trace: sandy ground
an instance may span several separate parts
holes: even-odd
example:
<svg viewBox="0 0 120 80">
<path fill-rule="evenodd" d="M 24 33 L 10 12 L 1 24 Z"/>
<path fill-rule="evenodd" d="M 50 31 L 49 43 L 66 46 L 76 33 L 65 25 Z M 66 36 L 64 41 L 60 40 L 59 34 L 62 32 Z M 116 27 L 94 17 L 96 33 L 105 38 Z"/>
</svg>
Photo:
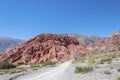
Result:
<svg viewBox="0 0 120 80">
<path fill-rule="evenodd" d="M 94 70 L 92 72 L 84 74 L 79 73 L 79 74 L 74 73 L 75 67 L 78 66 L 84 66 L 88 64 L 86 63 L 82 63 L 72 64 L 72 62 L 70 61 L 65 62 L 56 67 L 52 68 L 48 68 L 36 71 L 31 72 L 27 72 L 23 73 L 15 74 L 5 77 L 6 76 L 0 76 L 0 80 L 115 80 L 115 78 L 119 76 L 120 78 L 120 72 L 117 71 L 117 69 L 120 65 L 120 59 L 116 59 L 118 60 L 112 60 L 114 61 L 110 64 L 98 64 L 94 65 L 94 66 Z M 105 74 L 104 71 L 106 70 L 111 71 L 111 74 Z M 98 66 L 98 68 L 95 67 L 96 66 Z"/>
</svg>

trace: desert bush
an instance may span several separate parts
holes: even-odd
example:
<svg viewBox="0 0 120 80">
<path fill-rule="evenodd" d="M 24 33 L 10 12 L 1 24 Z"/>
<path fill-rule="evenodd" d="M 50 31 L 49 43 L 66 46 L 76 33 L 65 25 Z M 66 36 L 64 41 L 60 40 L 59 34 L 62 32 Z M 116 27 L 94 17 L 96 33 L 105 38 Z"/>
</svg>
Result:
<svg viewBox="0 0 120 80">
<path fill-rule="evenodd" d="M 81 63 L 85 62 L 86 58 L 87 57 L 81 57 L 79 58 L 74 58 L 73 63 L 72 61 L 73 65 L 75 63 L 83 62 Z"/>
<path fill-rule="evenodd" d="M 76 67 L 75 69 L 75 73 L 87 73 L 92 71 L 93 69 L 94 68 L 89 66 L 87 67 Z"/>
<path fill-rule="evenodd" d="M 6 69 L 15 68 L 16 66 L 16 65 L 6 62 L 2 63 L 0 63 L 0 69 Z"/>
<path fill-rule="evenodd" d="M 56 63 L 57 62 L 45 62 L 40 65 L 45 66 L 53 66 L 54 65 L 55 67 Z"/>
<path fill-rule="evenodd" d="M 105 74 L 110 75 L 108 74 L 112 74 L 112 72 L 107 70 L 105 70 L 104 73 Z"/>
<path fill-rule="evenodd" d="M 90 63 L 91 64 L 95 63 L 95 59 L 93 57 L 89 57 L 88 60 Z"/>
<path fill-rule="evenodd" d="M 114 80 L 120 80 L 120 77 L 118 77 Z"/>
<path fill-rule="evenodd" d="M 96 65 L 96 66 L 93 67 L 95 68 L 100 68 L 100 67 Z"/>
<path fill-rule="evenodd" d="M 23 68 L 15 68 L 13 69 L 9 69 L 4 72 L 6 74 L 12 74 L 22 72 L 27 70 Z"/>
<path fill-rule="evenodd" d="M 111 63 L 112 59 L 113 58 L 105 57 L 100 60 L 100 64 L 104 64 L 106 62 Z"/>
<path fill-rule="evenodd" d="M 37 70 L 43 68 L 41 67 L 31 67 L 31 70 L 34 70 L 32 71 Z"/>
<path fill-rule="evenodd" d="M 4 75 L 4 72 L 0 72 L 0 75 Z"/>
<path fill-rule="evenodd" d="M 47 67 L 47 66 L 54 67 L 56 66 L 56 62 L 43 62 L 45 63 L 31 65 L 30 69 L 32 70 L 36 70 Z"/>
<path fill-rule="evenodd" d="M 116 70 L 119 72 L 120 72 L 120 67 Z"/>
</svg>

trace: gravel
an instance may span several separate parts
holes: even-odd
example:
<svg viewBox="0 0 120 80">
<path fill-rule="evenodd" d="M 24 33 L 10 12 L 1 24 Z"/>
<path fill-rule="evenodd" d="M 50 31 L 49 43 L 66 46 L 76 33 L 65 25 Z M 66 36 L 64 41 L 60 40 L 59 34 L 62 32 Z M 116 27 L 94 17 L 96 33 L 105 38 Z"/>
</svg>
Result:
<svg viewBox="0 0 120 80">
<path fill-rule="evenodd" d="M 83 63 L 72 64 L 72 61 L 68 61 L 63 63 L 56 67 L 47 68 L 38 70 L 37 71 L 27 72 L 17 74 L 9 75 L 0 75 L 0 80 L 115 80 L 115 78 L 120 76 L 120 72 L 117 71 L 117 69 L 120 65 L 120 59 L 116 59 L 118 60 L 113 60 L 113 62 L 109 64 L 108 63 L 102 64 L 96 64 L 92 67 L 94 67 L 94 70 L 91 72 L 83 74 L 81 73 L 74 73 L 75 67 L 78 66 L 86 66 L 89 64 Z M 111 74 L 106 74 L 103 72 L 107 70 L 107 71 L 111 71 Z M 97 68 L 95 67 L 96 65 L 97 67 Z"/>
</svg>

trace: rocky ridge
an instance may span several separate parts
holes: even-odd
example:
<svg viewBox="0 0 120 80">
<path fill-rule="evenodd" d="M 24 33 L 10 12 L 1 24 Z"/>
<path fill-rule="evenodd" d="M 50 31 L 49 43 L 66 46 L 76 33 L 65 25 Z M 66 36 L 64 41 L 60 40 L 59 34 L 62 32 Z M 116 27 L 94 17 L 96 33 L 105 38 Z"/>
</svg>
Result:
<svg viewBox="0 0 120 80">
<path fill-rule="evenodd" d="M 106 38 L 102 38 L 97 36 L 87 36 L 76 34 L 63 34 L 71 37 L 74 37 L 78 42 L 83 44 L 83 45 L 87 46 L 96 42 L 100 40 L 102 40 Z"/>
<path fill-rule="evenodd" d="M 115 51 L 120 51 L 120 30 L 116 32 L 111 35 L 107 38 L 96 42 L 88 46 L 88 49 L 93 53 L 103 53 Z"/>
</svg>

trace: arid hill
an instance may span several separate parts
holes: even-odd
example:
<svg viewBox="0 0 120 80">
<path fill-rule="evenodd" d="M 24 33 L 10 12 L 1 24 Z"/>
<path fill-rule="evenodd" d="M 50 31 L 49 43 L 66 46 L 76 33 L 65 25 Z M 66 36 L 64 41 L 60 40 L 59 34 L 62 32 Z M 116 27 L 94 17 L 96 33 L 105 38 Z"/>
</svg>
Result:
<svg viewBox="0 0 120 80">
<path fill-rule="evenodd" d="M 88 36 L 77 34 L 63 34 L 71 37 L 74 37 L 78 42 L 83 44 L 83 45 L 87 46 L 96 42 L 100 40 L 106 39 L 101 37 L 95 36 Z"/>
<path fill-rule="evenodd" d="M 109 37 L 105 39 L 98 41 L 97 42 L 90 45 L 89 45 L 88 49 L 90 50 L 94 53 L 102 53 L 116 51 L 120 51 L 120 30 L 114 33 Z"/>
<path fill-rule="evenodd" d="M 16 64 L 22 64 L 37 63 L 50 61 L 52 62 L 56 62 L 68 60 L 71 58 L 71 55 L 85 55 L 88 51 L 86 47 L 81 44 L 75 39 L 72 37 L 60 35 L 54 34 L 43 34 L 36 36 L 36 37 L 25 42 L 19 46 L 6 52 L 0 56 L 0 62 L 8 62 Z"/>
</svg>

